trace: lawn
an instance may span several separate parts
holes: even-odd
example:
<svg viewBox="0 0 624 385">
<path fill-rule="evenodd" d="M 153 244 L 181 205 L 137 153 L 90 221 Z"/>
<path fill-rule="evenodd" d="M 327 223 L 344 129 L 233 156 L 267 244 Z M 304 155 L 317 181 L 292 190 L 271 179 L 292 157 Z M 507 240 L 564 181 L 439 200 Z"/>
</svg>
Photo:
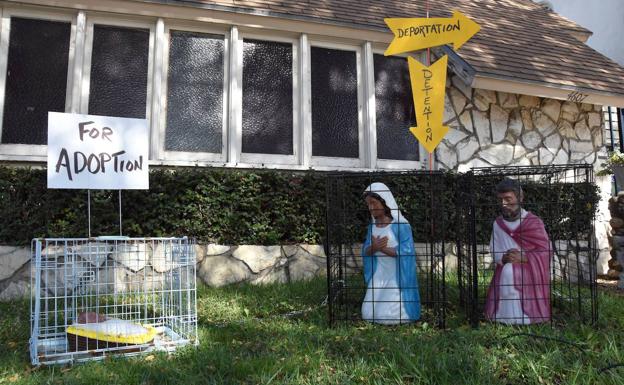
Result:
<svg viewBox="0 0 624 385">
<path fill-rule="evenodd" d="M 249 286 L 237 285 L 217 289 L 204 287 L 198 288 L 198 302 L 200 346 L 186 347 L 171 355 L 153 354 L 132 358 L 116 358 L 70 366 L 31 368 L 28 349 L 29 327 L 29 301 L 0 303 L 0 384 L 341 384 L 624 384 L 624 366 L 615 366 L 624 363 L 624 296 L 601 291 L 599 295 L 600 320 L 594 327 L 570 323 L 563 328 L 550 326 L 514 327 L 485 324 L 476 329 L 468 327 L 457 309 L 450 308 L 446 330 L 439 330 L 425 323 L 392 327 L 377 326 L 364 323 L 328 328 L 326 318 L 327 308 L 323 303 L 326 281 L 321 278 L 311 281 L 288 285 Z"/>
</svg>

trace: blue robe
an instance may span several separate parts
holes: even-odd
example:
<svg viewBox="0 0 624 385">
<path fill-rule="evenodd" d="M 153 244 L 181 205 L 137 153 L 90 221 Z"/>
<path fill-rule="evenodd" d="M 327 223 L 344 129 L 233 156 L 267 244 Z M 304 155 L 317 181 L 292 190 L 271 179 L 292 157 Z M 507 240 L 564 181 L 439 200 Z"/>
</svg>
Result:
<svg viewBox="0 0 624 385">
<path fill-rule="evenodd" d="M 416 257 L 411 227 L 409 223 L 391 223 L 390 225 L 398 244 L 396 262 L 397 280 L 404 308 L 408 315 L 410 320 L 414 321 L 420 319 L 421 308 L 416 269 Z M 371 245 L 372 223 L 368 227 L 366 239 L 362 247 L 362 252 L 364 271 L 364 276 L 367 286 L 372 278 L 377 266 L 377 257 L 373 255 L 366 255 L 365 251 Z"/>
</svg>

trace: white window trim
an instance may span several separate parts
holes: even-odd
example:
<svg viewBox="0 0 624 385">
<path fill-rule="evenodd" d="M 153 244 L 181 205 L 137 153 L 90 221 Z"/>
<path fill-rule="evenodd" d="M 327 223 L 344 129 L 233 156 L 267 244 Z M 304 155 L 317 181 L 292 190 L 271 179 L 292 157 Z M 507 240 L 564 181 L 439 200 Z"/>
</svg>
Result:
<svg viewBox="0 0 624 385">
<path fill-rule="evenodd" d="M 156 159 L 160 156 L 159 143 L 161 135 L 159 131 L 160 127 L 162 111 L 162 83 L 164 68 L 164 61 L 163 52 L 165 28 L 164 20 L 161 18 L 157 18 L 154 37 L 155 45 L 154 51 L 152 97 L 150 102 L 152 106 L 149 129 L 149 145 L 148 149 L 149 153 L 149 159 Z"/>
<path fill-rule="evenodd" d="M 231 26 L 229 35 L 230 39 L 229 52 L 229 63 L 227 83 L 228 91 L 227 108 L 228 114 L 227 139 L 227 165 L 233 167 L 237 165 L 239 161 L 242 136 L 242 106 L 238 101 L 242 100 L 240 80 L 242 77 L 242 62 L 238 53 L 240 44 L 239 35 L 239 30 L 237 26 Z"/>
<path fill-rule="evenodd" d="M 318 40 L 310 41 L 308 45 L 310 54 L 308 58 L 307 66 L 310 72 L 310 81 L 311 79 L 311 48 L 315 47 L 356 52 L 357 84 L 357 99 L 358 121 L 358 148 L 359 158 L 311 156 L 311 164 L 314 168 L 327 167 L 366 168 L 366 153 L 367 149 L 365 128 L 364 119 L 364 77 L 362 59 L 362 47 L 357 45 L 353 45 L 330 43 Z M 312 151 L 312 132 L 310 132 L 310 154 Z M 312 114 L 311 105 L 310 103 L 310 120 Z M 312 122 L 310 122 L 310 131 L 312 131 Z"/>
<path fill-rule="evenodd" d="M 238 61 L 240 64 L 240 69 L 236 75 L 239 88 L 237 94 L 237 98 L 234 102 L 241 107 L 235 112 L 241 115 L 239 119 L 240 123 L 239 129 L 241 134 L 236 136 L 241 139 L 238 148 L 239 152 L 238 156 L 241 163 L 258 164 L 271 164 L 294 165 L 299 163 L 299 145 L 301 138 L 301 127 L 299 123 L 299 114 L 300 104 L 299 89 L 300 85 L 299 66 L 299 41 L 296 39 L 271 34 L 253 33 L 246 32 L 239 34 L 237 47 Z M 242 108 L 243 92 L 242 88 L 243 78 L 243 42 L 245 39 L 254 40 L 260 40 L 269 42 L 288 43 L 292 44 L 292 99 L 293 103 L 292 120 L 293 129 L 292 136 L 292 155 L 267 154 L 261 153 L 246 153 L 242 151 Z"/>
<path fill-rule="evenodd" d="M 300 133 L 299 150 L 300 157 L 299 164 L 306 168 L 311 167 L 312 147 L 311 108 L 311 82 L 310 59 L 310 46 L 307 34 L 301 34 L 299 38 L 299 95 L 301 108 L 299 112 L 299 129 Z"/>
<path fill-rule="evenodd" d="M 75 79 L 73 77 L 75 61 L 75 50 L 77 35 L 77 12 L 72 12 L 52 11 L 35 9 L 3 7 L 0 11 L 1 12 L 0 53 L 0 139 L 2 135 L 2 128 L 4 111 L 7 69 L 10 31 L 10 21 L 11 17 L 15 17 L 51 21 L 60 21 L 71 23 L 70 41 L 68 59 L 65 112 L 70 111 L 75 96 L 73 93 Z M 47 158 L 47 145 L 21 144 L 4 144 L 0 143 L 0 157 L 6 159 L 12 160 L 13 159 L 38 160 L 45 161 Z"/>
<path fill-rule="evenodd" d="M 373 169 L 377 168 L 377 137 L 375 113 L 376 115 L 374 70 L 373 51 L 371 42 L 365 42 L 363 45 L 363 51 L 364 85 L 363 83 L 365 97 L 364 106 L 364 111 L 365 117 L 364 121 L 365 141 L 367 145 L 366 158 L 365 163 L 366 167 Z"/>
<path fill-rule="evenodd" d="M 229 66 L 230 35 L 228 31 L 224 29 L 206 27 L 192 26 L 182 23 L 166 23 L 164 30 L 164 34 L 161 42 L 157 43 L 162 46 L 162 66 L 161 93 L 155 95 L 155 99 L 160 100 L 157 104 L 160 110 L 159 122 L 154 130 L 158 132 L 157 144 L 158 142 L 158 150 L 153 159 L 166 160 L 177 160 L 193 162 L 202 161 L 225 163 L 227 158 L 228 134 L 228 104 L 229 92 L 228 88 Z M 223 60 L 223 69 L 222 116 L 222 128 L 221 153 L 178 151 L 165 150 L 165 140 L 167 120 L 169 51 L 170 47 L 170 35 L 172 30 L 183 32 L 194 32 L 222 36 L 224 45 Z"/>
<path fill-rule="evenodd" d="M 373 113 L 371 119 L 371 124 L 373 131 L 374 139 L 374 143 L 371 142 L 371 147 L 374 147 L 375 159 L 375 166 L 371 167 L 381 170 L 385 169 L 392 170 L 416 169 L 416 170 L 428 168 L 428 153 L 419 141 L 418 142 L 419 154 L 419 160 L 413 161 L 386 159 L 377 157 L 377 137 L 376 116 L 375 93 L 375 80 L 374 57 L 375 54 L 384 54 L 384 50 L 379 48 L 371 49 L 370 58 L 370 72 L 372 88 L 372 105 Z M 421 62 L 424 62 L 424 53 L 417 53 L 410 56 Z M 398 57 L 402 57 L 406 59 L 410 55 L 404 54 L 394 56 Z M 409 126 L 405 128 L 409 131 Z M 417 141 L 416 137 L 412 138 Z"/>
<path fill-rule="evenodd" d="M 81 100 L 79 113 L 88 114 L 88 110 L 90 91 L 90 78 L 93 49 L 93 45 L 94 25 L 110 26 L 130 29 L 135 28 L 145 29 L 149 30 L 149 41 L 148 60 L 147 79 L 146 102 L 146 109 L 145 118 L 149 123 L 151 119 L 153 75 L 156 21 L 145 21 L 128 18 L 119 18 L 113 19 L 112 16 L 108 17 L 104 16 L 87 16 L 84 57 L 81 92 L 80 99 Z"/>
<path fill-rule="evenodd" d="M 76 18 L 76 32 L 74 64 L 73 63 L 74 70 L 72 76 L 72 80 L 73 82 L 71 92 L 73 97 L 69 112 L 74 113 L 78 113 L 80 110 L 80 99 L 82 83 L 85 47 L 85 41 L 87 17 L 85 11 L 78 11 Z"/>
</svg>

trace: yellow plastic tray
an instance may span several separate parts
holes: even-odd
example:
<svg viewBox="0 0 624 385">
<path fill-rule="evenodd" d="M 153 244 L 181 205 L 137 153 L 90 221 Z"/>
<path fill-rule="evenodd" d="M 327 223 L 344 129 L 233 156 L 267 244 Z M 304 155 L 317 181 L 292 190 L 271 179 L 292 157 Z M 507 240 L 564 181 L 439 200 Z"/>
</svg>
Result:
<svg viewBox="0 0 624 385">
<path fill-rule="evenodd" d="M 116 343 L 127 344 L 144 344 L 153 340 L 158 333 L 154 327 L 147 325 L 140 325 L 148 330 L 145 333 L 132 336 L 127 336 L 94 331 L 92 330 L 86 329 L 80 325 L 72 325 L 67 328 L 66 333 L 97 340 Z"/>
</svg>

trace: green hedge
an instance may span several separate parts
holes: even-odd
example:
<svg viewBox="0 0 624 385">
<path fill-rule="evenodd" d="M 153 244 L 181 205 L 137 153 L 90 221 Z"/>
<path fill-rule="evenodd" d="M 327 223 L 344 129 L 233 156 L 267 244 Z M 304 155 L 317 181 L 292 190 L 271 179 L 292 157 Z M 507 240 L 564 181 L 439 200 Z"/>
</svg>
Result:
<svg viewBox="0 0 624 385">
<path fill-rule="evenodd" d="M 320 243 L 325 235 L 326 187 L 330 192 L 330 236 L 340 238 L 340 242 L 358 242 L 362 240 L 369 217 L 361 194 L 371 180 L 385 182 L 393 192 L 403 212 L 412 224 L 415 241 L 436 240 L 452 240 L 469 237 L 465 205 L 474 199 L 478 242 L 487 242 L 498 209 L 493 198 L 493 188 L 501 177 L 473 179 L 473 193 L 466 196 L 465 177 L 450 173 L 424 174 L 417 178 L 408 175 L 348 174 L 343 178 L 331 178 L 328 186 L 326 174 L 309 172 L 227 170 L 203 168 L 182 168 L 174 170 L 150 170 L 150 191 L 130 190 L 122 192 L 123 234 L 134 237 L 149 236 L 192 236 L 200 241 L 227 244 L 255 244 Z M 46 188 L 46 170 L 5 167 L 0 167 L 0 244 L 28 244 L 33 237 L 87 237 L 87 190 L 59 190 Z M 552 238 L 561 239 L 583 237 L 591 233 L 591 223 L 599 197 L 597 187 L 589 183 L 533 183 L 523 185 L 526 195 L 526 208 L 543 217 Z M 118 234 L 118 204 L 117 191 L 92 191 L 91 220 L 93 236 Z"/>
<path fill-rule="evenodd" d="M 453 241 L 459 238 L 465 242 L 470 241 L 472 228 L 476 229 L 476 238 L 479 243 L 489 243 L 493 220 L 500 214 L 494 191 L 503 176 L 494 174 L 490 176 L 447 173 L 429 173 L 424 172 L 416 178 L 411 175 L 375 175 L 337 176 L 329 183 L 329 189 L 336 198 L 331 205 L 343 209 L 329 211 L 330 241 L 337 244 L 358 242 L 365 238 L 366 225 L 371 218 L 362 202 L 363 191 L 373 180 L 385 183 L 393 193 L 402 212 L 410 222 L 415 242 L 442 241 Z M 599 199 L 598 189 L 595 184 L 586 182 L 570 183 L 525 181 L 521 182 L 525 195 L 523 207 L 541 217 L 552 239 L 587 239 L 592 233 L 593 220 Z"/>
<path fill-rule="evenodd" d="M 456 190 L 457 174 L 436 172 L 432 174 L 422 172 L 416 177 L 406 174 L 362 174 L 330 177 L 329 189 L 330 195 L 335 201 L 330 201 L 330 206 L 342 208 L 338 210 L 330 210 L 328 217 L 332 244 L 335 238 L 343 238 L 342 242 L 353 243 L 364 239 L 370 216 L 363 200 L 363 192 L 371 182 L 381 182 L 387 185 L 395 198 L 403 214 L 411 224 L 415 242 L 423 242 L 431 240 L 452 239 L 456 238 L 456 229 L 457 201 Z M 332 234 L 340 232 L 333 238 Z"/>
<path fill-rule="evenodd" d="M 150 170 L 150 190 L 122 191 L 123 233 L 129 236 L 192 236 L 199 240 L 228 244 L 318 243 L 324 227 L 325 209 L 325 187 L 324 176 L 319 174 L 272 171 L 247 172 L 234 170 L 194 169 L 181 168 L 177 170 Z M 87 190 L 47 190 L 46 170 L 0 167 L 0 244 L 28 244 L 33 237 L 87 237 Z M 91 218 L 92 236 L 118 234 L 118 191 L 92 191 Z"/>
<path fill-rule="evenodd" d="M 525 197 L 523 207 L 537 215 L 543 220 L 551 239 L 563 240 L 567 239 L 586 240 L 593 235 L 593 221 L 600 198 L 598 188 L 595 184 L 586 182 L 570 183 L 553 182 L 547 183 L 526 182 L 522 184 Z M 493 202 L 493 191 L 496 184 L 500 181 L 500 177 L 483 177 L 475 179 L 474 185 L 474 200 L 477 234 L 477 241 L 488 244 L 492 227 L 492 220 L 484 220 L 484 218 L 495 218 L 499 211 L 499 207 Z"/>
</svg>

